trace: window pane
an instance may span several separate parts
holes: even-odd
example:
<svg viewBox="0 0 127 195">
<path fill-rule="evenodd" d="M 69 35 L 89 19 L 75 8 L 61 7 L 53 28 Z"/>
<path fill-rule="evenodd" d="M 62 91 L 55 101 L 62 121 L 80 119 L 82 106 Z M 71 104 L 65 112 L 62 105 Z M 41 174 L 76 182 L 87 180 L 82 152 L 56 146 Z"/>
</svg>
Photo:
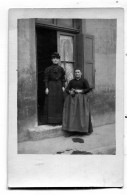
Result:
<svg viewBox="0 0 127 195">
<path fill-rule="evenodd" d="M 69 36 L 60 35 L 60 51 L 61 61 L 69 61 L 70 62 L 71 61 L 72 63 L 73 59 L 73 37 Z"/>
<path fill-rule="evenodd" d="M 65 64 L 61 62 L 60 66 L 65 70 Z"/>
<path fill-rule="evenodd" d="M 71 63 L 66 63 L 65 68 L 67 79 L 67 81 L 69 81 L 73 79 L 73 75 L 74 71 L 73 68 L 73 64 Z"/>
<path fill-rule="evenodd" d="M 58 25 L 66 27 L 73 27 L 73 20 L 71 19 L 58 19 L 57 22 Z"/>
<path fill-rule="evenodd" d="M 73 74 L 74 76 L 74 71 L 73 64 L 71 63 L 61 63 L 61 65 L 64 69 L 65 70 L 67 83 L 70 83 L 68 82 L 74 78 Z"/>
</svg>

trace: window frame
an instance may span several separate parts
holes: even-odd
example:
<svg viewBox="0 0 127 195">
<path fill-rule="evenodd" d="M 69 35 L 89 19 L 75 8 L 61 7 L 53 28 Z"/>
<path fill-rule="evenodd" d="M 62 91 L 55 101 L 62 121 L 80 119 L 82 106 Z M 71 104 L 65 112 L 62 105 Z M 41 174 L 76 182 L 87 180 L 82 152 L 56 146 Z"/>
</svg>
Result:
<svg viewBox="0 0 127 195">
<path fill-rule="evenodd" d="M 57 31 L 57 51 L 60 52 L 60 35 L 73 37 L 73 61 L 66 61 L 66 63 L 72 63 L 73 64 L 73 68 L 75 69 L 76 59 L 76 35 L 72 33 L 65 32 L 59 31 Z M 65 61 L 60 61 L 63 62 Z"/>
</svg>

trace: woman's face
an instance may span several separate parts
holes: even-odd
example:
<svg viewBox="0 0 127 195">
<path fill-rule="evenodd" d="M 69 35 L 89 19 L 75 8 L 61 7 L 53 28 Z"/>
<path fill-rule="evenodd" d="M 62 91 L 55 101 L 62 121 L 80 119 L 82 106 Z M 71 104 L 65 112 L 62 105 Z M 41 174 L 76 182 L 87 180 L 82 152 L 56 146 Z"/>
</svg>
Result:
<svg viewBox="0 0 127 195">
<path fill-rule="evenodd" d="M 82 73 L 81 72 L 80 70 L 75 70 L 75 76 L 77 79 L 81 78 Z"/>
<path fill-rule="evenodd" d="M 59 62 L 59 58 L 52 58 L 53 65 L 54 64 L 58 64 Z"/>
</svg>

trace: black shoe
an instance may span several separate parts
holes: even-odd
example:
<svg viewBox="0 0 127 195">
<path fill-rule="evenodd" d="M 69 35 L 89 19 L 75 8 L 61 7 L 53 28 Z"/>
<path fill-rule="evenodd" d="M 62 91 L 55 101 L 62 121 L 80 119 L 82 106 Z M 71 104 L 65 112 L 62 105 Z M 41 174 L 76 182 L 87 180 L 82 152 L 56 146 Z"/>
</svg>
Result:
<svg viewBox="0 0 127 195">
<path fill-rule="evenodd" d="M 71 133 L 69 132 L 64 132 L 64 137 L 70 137 L 71 135 Z"/>
</svg>

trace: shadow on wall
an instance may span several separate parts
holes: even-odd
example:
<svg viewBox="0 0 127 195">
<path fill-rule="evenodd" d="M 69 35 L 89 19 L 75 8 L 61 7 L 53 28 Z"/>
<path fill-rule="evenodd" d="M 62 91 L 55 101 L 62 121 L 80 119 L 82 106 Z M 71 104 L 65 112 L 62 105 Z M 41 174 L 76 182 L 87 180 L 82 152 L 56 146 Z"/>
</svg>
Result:
<svg viewBox="0 0 127 195">
<path fill-rule="evenodd" d="M 115 91 L 113 90 L 103 90 L 100 92 L 94 92 L 90 95 L 90 99 L 91 111 L 93 125 L 94 127 L 98 126 L 102 126 L 108 124 L 115 123 Z"/>
</svg>

